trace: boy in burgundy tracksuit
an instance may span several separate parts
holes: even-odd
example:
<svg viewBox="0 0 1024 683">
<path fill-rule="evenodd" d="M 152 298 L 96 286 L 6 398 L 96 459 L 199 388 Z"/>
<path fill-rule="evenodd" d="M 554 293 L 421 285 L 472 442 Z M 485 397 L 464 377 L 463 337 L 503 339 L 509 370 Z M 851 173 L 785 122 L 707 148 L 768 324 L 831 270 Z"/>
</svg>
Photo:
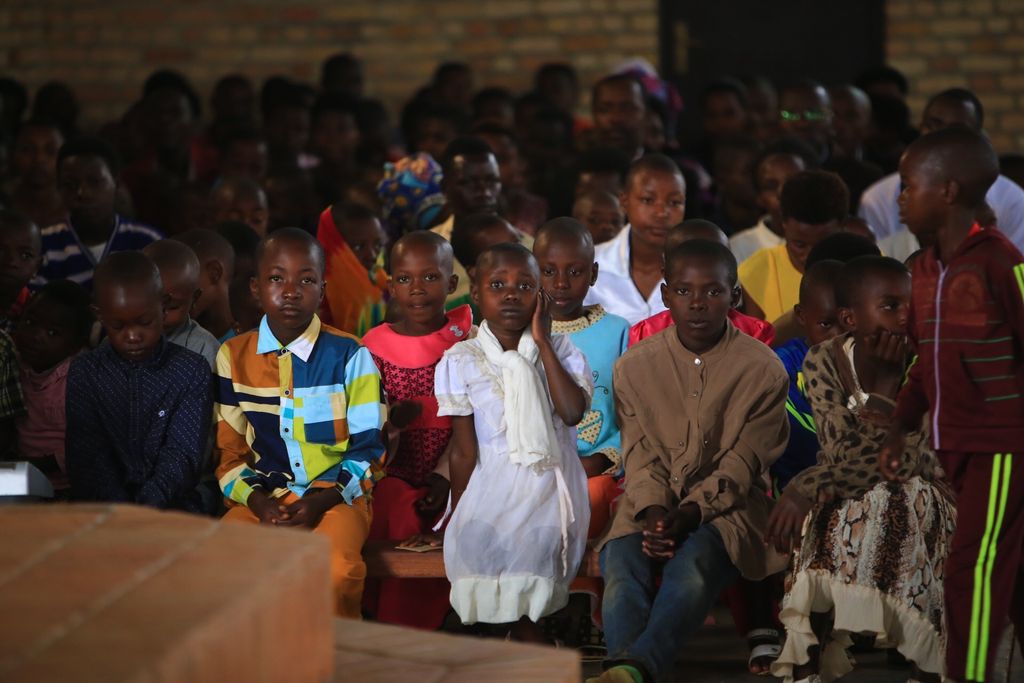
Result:
<svg viewBox="0 0 1024 683">
<path fill-rule="evenodd" d="M 906 150 L 899 167 L 904 188 L 899 199 L 902 221 L 928 246 L 912 263 L 913 291 L 909 328 L 919 356 L 897 401 L 893 429 L 880 459 L 883 474 L 893 479 L 903 436 L 929 411 L 933 444 L 957 496 L 958 522 L 945 567 L 944 593 L 947 628 L 946 676 L 955 680 L 986 681 L 992 672 L 992 660 L 1008 615 L 1017 626 L 1019 636 L 1024 628 L 1024 564 L 1024 397 L 1024 257 L 999 231 L 979 228 L 974 219 L 984 208 L 985 193 L 998 174 L 998 161 L 988 141 L 967 128 L 952 128 L 923 136 Z"/>
</svg>

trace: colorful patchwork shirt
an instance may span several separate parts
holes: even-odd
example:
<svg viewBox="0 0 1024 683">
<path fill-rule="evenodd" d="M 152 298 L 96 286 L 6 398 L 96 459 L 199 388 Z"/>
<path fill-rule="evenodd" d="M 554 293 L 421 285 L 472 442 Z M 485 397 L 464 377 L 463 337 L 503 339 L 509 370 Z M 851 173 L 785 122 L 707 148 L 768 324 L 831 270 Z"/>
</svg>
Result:
<svg viewBox="0 0 1024 683">
<path fill-rule="evenodd" d="M 244 505 L 254 488 L 262 488 L 270 497 L 282 497 L 291 492 L 301 497 L 309 489 L 337 486 L 347 504 L 371 492 L 374 484 L 384 475 L 384 448 L 381 431 L 387 415 L 380 377 L 369 351 L 350 335 L 323 324 L 315 316 L 305 331 L 285 347 L 278 343 L 265 316 L 257 329 L 228 340 L 219 350 L 216 367 L 216 444 L 219 460 L 216 476 L 227 499 Z"/>
</svg>

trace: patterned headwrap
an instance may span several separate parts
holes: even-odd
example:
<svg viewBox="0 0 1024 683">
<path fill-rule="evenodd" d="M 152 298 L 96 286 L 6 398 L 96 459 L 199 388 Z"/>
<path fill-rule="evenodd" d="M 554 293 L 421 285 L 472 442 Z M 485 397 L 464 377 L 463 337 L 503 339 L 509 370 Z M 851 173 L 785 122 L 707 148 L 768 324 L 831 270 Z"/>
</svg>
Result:
<svg viewBox="0 0 1024 683">
<path fill-rule="evenodd" d="M 409 232 L 428 228 L 445 201 L 441 189 L 442 172 L 439 164 L 427 153 L 421 152 L 385 165 L 385 176 L 378 185 L 377 192 L 382 204 L 386 230 L 392 242 Z"/>
</svg>

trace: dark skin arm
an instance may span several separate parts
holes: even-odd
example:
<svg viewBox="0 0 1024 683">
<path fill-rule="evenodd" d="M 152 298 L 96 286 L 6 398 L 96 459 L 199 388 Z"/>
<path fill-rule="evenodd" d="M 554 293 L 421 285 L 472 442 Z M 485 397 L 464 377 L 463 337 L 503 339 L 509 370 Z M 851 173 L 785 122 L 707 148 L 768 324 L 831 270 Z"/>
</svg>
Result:
<svg viewBox="0 0 1024 683">
<path fill-rule="evenodd" d="M 531 332 L 539 350 L 539 354 L 543 364 L 555 410 L 564 423 L 569 426 L 577 425 L 583 418 L 587 405 L 587 398 L 585 393 L 576 383 L 562 365 L 555 352 L 551 340 L 551 318 L 548 308 L 549 296 L 542 290 L 539 295 L 532 322 Z M 453 488 L 455 483 L 453 475 Z"/>
<path fill-rule="evenodd" d="M 389 421 L 390 425 L 399 430 L 404 430 L 422 413 L 422 405 L 416 401 L 408 400 L 395 402 L 391 407 L 389 413 Z"/>
<path fill-rule="evenodd" d="M 780 553 L 787 553 L 800 541 L 803 523 L 805 518 L 812 506 L 812 501 L 795 491 L 793 487 L 787 487 L 774 507 L 769 517 L 765 539 L 766 545 L 775 547 Z"/>
<path fill-rule="evenodd" d="M 692 502 L 670 510 L 660 506 L 651 506 L 644 510 L 643 553 L 653 559 L 668 559 L 674 556 L 675 551 L 687 536 L 699 527 L 701 519 L 699 507 Z"/>
<path fill-rule="evenodd" d="M 872 386 L 865 386 L 865 390 L 892 398 L 896 397 L 902 384 L 908 351 L 908 343 L 906 335 L 894 335 L 884 330 L 864 341 L 868 361 L 876 370 Z M 890 481 L 903 481 L 898 474 L 902 464 L 906 435 L 912 430 L 901 424 L 894 424 L 879 454 L 879 468 L 884 478 Z"/>
<path fill-rule="evenodd" d="M 880 451 L 878 464 L 881 474 L 887 481 L 902 482 L 903 478 L 898 473 L 902 465 L 906 437 L 910 430 L 896 421 L 892 426 L 887 438 Z"/>
<path fill-rule="evenodd" d="M 580 458 L 582 464 L 588 478 L 592 478 L 601 475 L 611 467 L 612 463 L 603 453 L 597 453 L 589 456 Z"/>
<path fill-rule="evenodd" d="M 742 298 L 743 302 L 741 308 L 743 313 L 749 316 L 764 320 L 766 317 L 764 312 L 744 291 Z"/>
<path fill-rule="evenodd" d="M 477 463 L 478 453 L 473 415 L 452 417 L 452 434 L 450 446 L 451 505 L 453 514 L 467 486 Z M 444 535 L 437 533 L 426 534 L 418 534 L 400 544 L 399 547 L 412 547 L 425 544 L 435 546 L 442 545 Z"/>
<path fill-rule="evenodd" d="M 866 374 L 863 388 L 866 392 L 878 394 L 895 400 L 903 380 L 908 352 L 908 344 L 906 335 L 892 334 L 886 329 L 864 339 L 865 361 L 872 372 L 858 374 Z"/>
<path fill-rule="evenodd" d="M 303 526 L 309 528 L 315 528 L 327 511 L 344 501 L 339 489 L 334 487 L 325 489 L 311 489 L 299 500 L 287 506 L 281 506 L 281 520 L 275 523 L 284 526 Z"/>
<path fill-rule="evenodd" d="M 428 491 L 426 495 L 415 502 L 414 507 L 418 515 L 428 520 L 434 519 L 443 510 L 450 491 L 450 482 L 438 473 L 431 473 L 427 480 Z"/>
<path fill-rule="evenodd" d="M 247 505 L 260 522 L 264 524 L 277 524 L 279 523 L 286 508 L 277 501 L 266 494 L 262 489 L 256 488 L 252 492 L 247 500 Z"/>
</svg>

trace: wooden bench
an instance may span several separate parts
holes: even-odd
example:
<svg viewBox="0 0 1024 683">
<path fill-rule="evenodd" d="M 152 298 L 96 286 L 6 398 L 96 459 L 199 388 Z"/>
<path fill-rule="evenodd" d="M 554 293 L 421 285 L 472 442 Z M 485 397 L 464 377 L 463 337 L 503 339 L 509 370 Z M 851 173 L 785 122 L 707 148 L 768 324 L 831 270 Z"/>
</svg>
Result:
<svg viewBox="0 0 1024 683">
<path fill-rule="evenodd" d="M 368 541 L 363 548 L 363 557 L 366 564 L 369 578 L 445 578 L 443 552 L 439 550 L 419 553 L 396 549 L 397 541 Z M 597 553 L 588 547 L 581 564 L 577 577 L 600 578 L 600 573 Z"/>
<path fill-rule="evenodd" d="M 416 681 L 423 683 L 454 683 L 526 681 L 533 683 L 579 683 L 582 677 L 580 656 L 577 651 L 489 639 L 473 638 L 352 620 L 338 619 L 335 623 L 335 674 L 331 680 L 337 683 L 404 683 Z M 417 555 L 403 550 L 408 555 Z"/>
</svg>

